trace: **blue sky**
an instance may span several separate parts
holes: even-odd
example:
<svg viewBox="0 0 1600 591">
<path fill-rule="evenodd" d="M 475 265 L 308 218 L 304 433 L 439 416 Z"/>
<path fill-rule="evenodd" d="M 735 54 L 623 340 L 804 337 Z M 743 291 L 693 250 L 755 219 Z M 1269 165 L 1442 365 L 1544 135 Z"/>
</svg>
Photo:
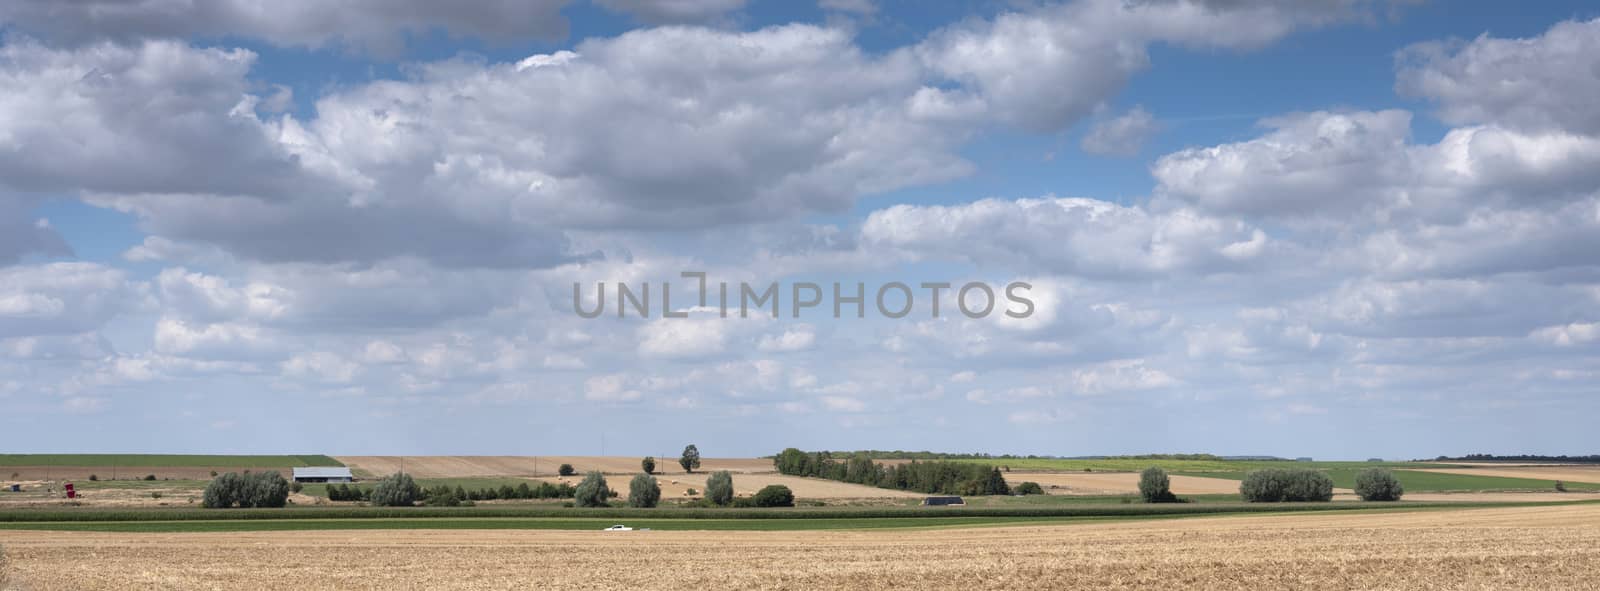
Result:
<svg viewBox="0 0 1600 591">
<path fill-rule="evenodd" d="M 430 453 L 600 453 L 655 454 L 695 441 L 709 456 L 767 454 L 784 447 L 914 449 L 1069 455 L 1175 452 L 1364 458 L 1470 453 L 1589 453 L 1600 337 L 1600 143 L 1600 10 L 1582 2 L 1273 2 L 1192 0 L 1016 2 L 650 0 L 470 2 L 449 13 L 299 1 L 255 11 L 242 0 L 186 12 L 158 2 L 9 3 L 0 15 L 0 426 L 19 451 Z M 716 282 L 1031 282 L 1039 312 L 1021 321 L 932 316 L 925 297 L 910 317 L 725 319 L 688 308 L 689 319 L 582 319 L 572 310 L 572 283 L 673 281 L 677 306 L 681 270 L 706 270 Z"/>
</svg>

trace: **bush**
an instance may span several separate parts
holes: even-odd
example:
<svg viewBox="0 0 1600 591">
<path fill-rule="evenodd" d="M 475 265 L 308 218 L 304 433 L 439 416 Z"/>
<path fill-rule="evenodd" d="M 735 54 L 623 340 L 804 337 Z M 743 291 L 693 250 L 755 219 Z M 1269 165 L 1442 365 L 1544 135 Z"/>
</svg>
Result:
<svg viewBox="0 0 1600 591">
<path fill-rule="evenodd" d="M 644 457 L 641 461 L 641 467 L 644 473 L 648 475 L 654 472 L 656 465 L 655 459 L 652 457 Z"/>
<path fill-rule="evenodd" d="M 1139 489 L 1141 496 L 1146 503 L 1161 503 L 1178 502 L 1177 498 L 1170 490 L 1170 479 L 1165 470 L 1159 467 L 1149 467 L 1142 472 L 1139 483 Z"/>
<path fill-rule="evenodd" d="M 578 507 L 602 507 L 609 506 L 607 502 L 610 490 L 602 473 L 598 471 L 591 471 L 575 489 L 575 501 Z"/>
<path fill-rule="evenodd" d="M 1559 480 L 1555 482 L 1554 487 L 1556 491 L 1561 492 L 1567 492 L 1567 488 L 1564 482 Z"/>
<path fill-rule="evenodd" d="M 93 481 L 98 481 L 97 475 L 93 474 L 89 475 L 88 480 Z"/>
<path fill-rule="evenodd" d="M 788 487 L 781 485 L 769 485 L 758 491 L 751 499 L 752 504 L 757 507 L 794 507 L 794 495 Z"/>
<path fill-rule="evenodd" d="M 1364 501 L 1396 501 L 1400 500 L 1404 492 L 1401 484 L 1390 470 L 1379 468 L 1371 468 L 1361 471 L 1357 476 L 1354 491 Z"/>
<path fill-rule="evenodd" d="M 145 476 L 143 480 L 148 481 L 153 481 L 157 480 L 156 476 L 152 474 L 149 474 Z"/>
<path fill-rule="evenodd" d="M 652 508 L 657 506 L 661 497 L 661 491 L 657 481 L 654 477 L 647 474 L 642 474 L 634 477 L 630 483 L 630 491 L 628 499 L 628 506 L 642 508 Z"/>
<path fill-rule="evenodd" d="M 709 476 L 706 483 L 706 499 L 717 505 L 728 505 L 733 500 L 734 492 L 731 474 L 727 471 L 718 471 Z"/>
<path fill-rule="evenodd" d="M 397 473 L 384 478 L 377 483 L 366 496 L 368 501 L 375 505 L 391 507 L 406 507 L 413 506 L 421 497 L 421 489 L 409 474 Z"/>
<path fill-rule="evenodd" d="M 299 493 L 303 491 L 303 484 L 297 481 L 290 482 L 290 491 L 293 493 Z"/>
<path fill-rule="evenodd" d="M 559 465 L 558 472 L 559 476 L 573 476 L 576 472 L 574 468 L 571 464 L 564 464 Z"/>
<path fill-rule="evenodd" d="M 1041 495 L 1046 493 L 1038 483 L 1029 481 L 1031 482 L 1023 482 L 1013 488 L 1013 493 L 1020 495 Z"/>
<path fill-rule="evenodd" d="M 699 451 L 695 445 L 691 444 L 684 449 L 679 461 L 680 466 L 688 473 L 692 473 L 693 471 L 701 466 L 701 459 Z"/>
<path fill-rule="evenodd" d="M 203 506 L 209 508 L 228 508 L 236 506 L 244 508 L 260 507 L 265 508 L 280 508 L 286 505 L 289 492 L 289 485 L 282 475 L 274 471 L 257 473 L 225 473 L 212 480 L 207 486 L 203 495 Z"/>
<path fill-rule="evenodd" d="M 699 491 L 691 487 L 686 490 L 686 494 L 690 496 L 695 496 L 700 494 Z"/>
<path fill-rule="evenodd" d="M 1326 502 L 1332 499 L 1333 482 L 1327 475 L 1319 471 L 1308 469 L 1295 469 L 1272 468 L 1249 472 L 1240 485 L 1240 494 L 1247 502 Z"/>
</svg>

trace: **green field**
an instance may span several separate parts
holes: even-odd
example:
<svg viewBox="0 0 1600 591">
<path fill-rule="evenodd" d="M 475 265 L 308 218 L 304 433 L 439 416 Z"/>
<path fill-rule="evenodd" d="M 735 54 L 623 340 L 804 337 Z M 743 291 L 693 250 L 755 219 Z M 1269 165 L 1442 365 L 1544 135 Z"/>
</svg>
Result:
<svg viewBox="0 0 1600 591">
<path fill-rule="evenodd" d="M 1400 481 L 1406 492 L 1518 491 L 1527 490 L 1554 491 L 1555 481 L 1548 480 L 1425 472 L 1407 470 L 1393 470 L 1394 474 Z M 1328 474 L 1337 488 L 1354 488 L 1357 475 L 1365 468 L 1334 468 L 1321 470 Z M 1241 472 L 1180 472 L 1185 475 L 1242 480 L 1245 474 Z M 1600 490 L 1600 484 L 1568 482 L 1565 486 L 1571 491 L 1590 490 Z"/>
<path fill-rule="evenodd" d="M 1063 459 L 1019 458 L 1015 459 L 964 459 L 951 461 L 1007 467 L 1013 470 L 1026 471 L 1086 471 L 1136 472 L 1154 466 L 1173 472 L 1245 472 L 1257 469 L 1279 467 L 1296 467 L 1321 469 L 1382 467 L 1397 468 L 1441 468 L 1460 467 L 1455 465 L 1418 462 L 1387 462 L 1341 461 L 1303 462 L 1289 460 L 1200 460 L 1111 458 L 1103 459 Z"/>
<path fill-rule="evenodd" d="M 265 467 L 281 468 L 323 466 L 344 466 L 339 462 L 326 455 L 192 455 L 170 454 L 0 454 L 0 466 L 36 466 L 89 467 L 115 466 L 122 467 L 229 467 L 242 468 Z"/>
</svg>

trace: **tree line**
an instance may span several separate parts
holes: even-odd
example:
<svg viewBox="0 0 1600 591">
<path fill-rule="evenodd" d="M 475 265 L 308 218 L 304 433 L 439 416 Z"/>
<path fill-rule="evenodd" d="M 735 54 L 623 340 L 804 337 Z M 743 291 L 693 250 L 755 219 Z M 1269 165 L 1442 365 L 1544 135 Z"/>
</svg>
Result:
<svg viewBox="0 0 1600 591">
<path fill-rule="evenodd" d="M 795 448 L 787 448 L 774 457 L 775 467 L 781 474 L 822 478 L 850 483 L 931 494 L 984 495 L 1006 495 L 1012 493 L 998 467 L 952 461 L 912 461 L 907 463 L 887 466 L 873 461 L 869 453 L 855 453 L 843 461 L 838 461 L 827 451 L 808 453 Z"/>
</svg>

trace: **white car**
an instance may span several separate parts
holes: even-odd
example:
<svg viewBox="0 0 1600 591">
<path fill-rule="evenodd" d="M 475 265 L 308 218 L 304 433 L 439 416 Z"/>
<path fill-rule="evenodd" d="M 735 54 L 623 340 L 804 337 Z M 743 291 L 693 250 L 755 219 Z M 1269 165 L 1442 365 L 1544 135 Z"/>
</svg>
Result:
<svg viewBox="0 0 1600 591">
<path fill-rule="evenodd" d="M 601 531 L 633 531 L 633 528 L 624 525 L 618 524 L 619 525 L 614 525 L 604 529 Z"/>
</svg>

